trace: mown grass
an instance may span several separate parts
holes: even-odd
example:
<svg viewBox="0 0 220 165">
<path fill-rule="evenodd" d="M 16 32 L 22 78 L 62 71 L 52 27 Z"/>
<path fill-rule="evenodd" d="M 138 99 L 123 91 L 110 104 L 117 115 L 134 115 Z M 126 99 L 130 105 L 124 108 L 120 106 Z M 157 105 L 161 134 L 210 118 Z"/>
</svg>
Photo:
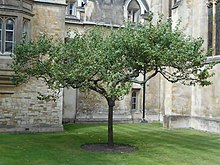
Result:
<svg viewBox="0 0 220 165">
<path fill-rule="evenodd" d="M 85 151 L 80 148 L 81 145 L 87 143 L 107 143 L 107 126 L 103 124 L 83 124 L 65 125 L 65 132 L 61 133 L 33 134 L 0 134 L 0 165 L 220 165 L 220 136 L 193 130 L 170 130 L 162 128 L 162 124 L 155 123 L 150 124 L 118 124 L 114 125 L 114 132 L 115 142 L 118 143 L 129 144 L 135 146 L 137 150 L 131 153 L 96 153 Z"/>
</svg>

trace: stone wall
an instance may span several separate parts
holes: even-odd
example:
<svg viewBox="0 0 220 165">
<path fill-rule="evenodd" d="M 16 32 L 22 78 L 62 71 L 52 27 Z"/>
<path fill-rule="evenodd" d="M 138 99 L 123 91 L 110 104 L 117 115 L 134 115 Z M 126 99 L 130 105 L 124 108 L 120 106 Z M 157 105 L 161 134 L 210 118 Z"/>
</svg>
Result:
<svg viewBox="0 0 220 165">
<path fill-rule="evenodd" d="M 124 1 L 118 0 L 113 0 L 115 1 L 109 0 L 92 0 L 88 1 L 86 6 L 85 9 L 85 21 L 88 22 L 104 23 L 109 24 L 122 24 L 124 20 L 123 5 Z"/>
<path fill-rule="evenodd" d="M 39 0 L 35 0 L 35 5 L 34 3 L 33 9 L 34 15 L 32 23 L 32 38 L 36 38 L 39 34 L 41 32 L 46 32 L 57 36 L 61 38 L 62 39 L 64 39 L 65 35 L 65 21 L 66 5 L 65 0 L 53 0 L 47 1 Z"/>
<path fill-rule="evenodd" d="M 10 75 L 14 73 L 12 71 L 10 68 L 11 60 L 10 56 L 0 56 L 0 124 L 0 132 L 48 132 L 63 131 L 62 119 L 63 99 L 62 95 L 56 102 L 48 102 L 37 100 L 38 92 L 40 92 L 43 94 L 48 94 L 51 92 L 47 88 L 45 84 L 40 81 L 33 79 L 27 83 L 22 85 L 17 86 L 13 85 L 10 81 Z M 52 1 L 35 0 L 32 7 L 30 5 L 30 13 L 20 11 L 20 9 L 17 15 L 17 10 L 9 10 L 14 16 L 18 15 L 18 21 L 22 20 L 18 14 L 25 13 L 28 20 L 30 20 L 31 26 L 31 35 L 33 40 L 40 32 L 48 32 L 51 34 L 55 34 L 63 39 L 65 34 L 65 9 L 66 5 L 65 0 L 50 0 Z M 19 26 L 16 26 L 15 33 L 18 29 L 22 31 L 22 23 L 19 22 Z M 17 41 L 21 38 L 21 32 L 18 36 L 16 32 L 15 35 Z M 23 7 L 28 7 L 25 0 L 20 2 L 24 2 L 25 6 Z M 5 14 L 1 10 L 0 14 Z"/>
<path fill-rule="evenodd" d="M 165 107 L 164 126 L 171 128 L 192 128 L 205 131 L 211 132 L 220 133 L 220 121 L 219 123 L 220 115 L 220 98 L 219 90 L 220 88 L 219 80 L 220 76 L 220 64 L 217 64 L 212 70 L 215 74 L 211 80 L 213 84 L 207 87 L 198 87 L 200 86 L 192 87 L 188 87 L 178 84 L 173 85 L 168 83 L 166 83 L 168 87 L 167 91 L 171 97 L 171 99 L 167 94 L 166 96 L 167 102 L 165 102 Z M 183 20 L 181 25 L 185 33 L 194 37 L 202 37 L 204 40 L 203 48 L 206 50 L 207 49 L 208 33 L 208 16 L 207 9 L 206 0 L 192 0 L 187 1 L 181 0 L 177 8 L 173 9 L 173 17 L 174 21 L 180 18 Z M 220 56 L 215 56 L 216 61 Z"/>
<path fill-rule="evenodd" d="M 37 92 L 41 92 L 45 94 L 51 93 L 42 82 L 33 79 L 28 83 L 15 87 L 13 93 L 0 93 L 0 132 L 48 132 L 61 131 L 63 130 L 62 121 L 62 97 L 55 102 L 47 102 L 38 100 L 37 97 L 38 96 Z"/>
</svg>

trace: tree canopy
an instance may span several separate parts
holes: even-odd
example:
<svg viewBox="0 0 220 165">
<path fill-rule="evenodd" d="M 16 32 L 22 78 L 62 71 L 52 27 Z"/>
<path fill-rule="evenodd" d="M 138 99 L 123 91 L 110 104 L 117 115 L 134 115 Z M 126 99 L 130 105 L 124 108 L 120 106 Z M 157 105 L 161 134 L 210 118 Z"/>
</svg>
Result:
<svg viewBox="0 0 220 165">
<path fill-rule="evenodd" d="M 133 25 L 129 23 L 124 26 L 118 28 L 108 27 L 97 27 L 84 33 L 75 32 L 74 38 L 68 38 L 64 41 L 53 37 L 43 33 L 37 39 L 22 43 L 16 47 L 13 56 L 14 61 L 12 67 L 15 72 L 15 79 L 17 83 L 24 82 L 33 77 L 43 80 L 50 89 L 58 90 L 61 88 L 79 88 L 83 90 L 92 90 L 102 95 L 107 100 L 109 107 L 108 143 L 112 148 L 113 144 L 113 109 L 116 100 L 118 100 L 129 92 L 132 82 L 144 84 L 156 75 L 161 74 L 164 78 L 173 83 L 178 82 L 189 85 L 199 84 L 200 85 L 210 85 L 211 82 L 207 79 L 214 75 L 209 72 L 213 65 L 205 63 L 208 53 L 201 48 L 203 42 L 201 38 L 195 39 L 189 36 L 184 35 L 178 26 L 172 29 L 172 22 L 161 17 L 155 24 L 152 20 L 148 20 L 145 24 L 137 24 Z M 137 78 L 143 72 L 147 73 L 147 78 L 143 81 L 138 81 Z"/>
</svg>

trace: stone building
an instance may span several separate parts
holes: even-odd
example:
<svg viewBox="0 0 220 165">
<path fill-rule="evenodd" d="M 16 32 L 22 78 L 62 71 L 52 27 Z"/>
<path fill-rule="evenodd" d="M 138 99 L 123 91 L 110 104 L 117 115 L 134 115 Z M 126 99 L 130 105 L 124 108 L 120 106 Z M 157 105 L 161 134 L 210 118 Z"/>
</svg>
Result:
<svg viewBox="0 0 220 165">
<path fill-rule="evenodd" d="M 95 25 L 104 26 L 112 26 L 116 27 L 122 25 L 125 19 L 134 22 L 143 22 L 146 20 L 148 11 L 155 13 L 163 13 L 166 17 L 170 17 L 175 23 L 178 19 L 182 19 L 181 25 L 185 33 L 194 37 L 202 37 L 204 40 L 204 50 L 211 47 L 215 48 L 212 59 L 219 60 L 220 48 L 219 29 L 220 31 L 220 2 L 217 0 L 111 0 L 0 0 L 0 132 L 7 132 L 24 131 L 38 132 L 61 131 L 63 130 L 62 122 L 101 122 L 107 120 L 107 105 L 104 98 L 93 92 L 85 93 L 72 89 L 63 89 L 61 96 L 56 102 L 45 102 L 37 100 L 37 92 L 46 93 L 50 92 L 44 84 L 40 81 L 32 80 L 26 84 L 18 86 L 14 86 L 9 79 L 12 72 L 9 66 L 11 62 L 10 54 L 16 44 L 20 42 L 22 38 L 27 40 L 35 38 L 41 31 L 60 36 L 64 40 L 67 34 L 73 35 L 75 30 L 83 32 Z M 190 128 L 220 133 L 220 85 L 218 82 L 220 65 L 216 65 L 213 71 L 217 74 L 213 78 L 213 85 L 204 88 L 198 87 L 189 87 L 178 84 L 172 84 L 166 81 L 159 75 L 146 84 L 145 102 L 146 120 L 151 121 L 163 121 L 165 127 Z M 114 120 L 120 122 L 136 122 L 142 120 L 143 95 L 142 86 L 133 83 L 130 93 L 117 103 L 114 113 Z"/>
</svg>

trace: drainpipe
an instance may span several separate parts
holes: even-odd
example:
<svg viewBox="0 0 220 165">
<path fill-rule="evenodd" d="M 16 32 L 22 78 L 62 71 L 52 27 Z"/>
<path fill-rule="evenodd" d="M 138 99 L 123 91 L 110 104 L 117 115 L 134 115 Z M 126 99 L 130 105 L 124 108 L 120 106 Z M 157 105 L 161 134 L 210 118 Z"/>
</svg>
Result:
<svg viewBox="0 0 220 165">
<path fill-rule="evenodd" d="M 143 79 L 144 83 L 143 84 L 143 105 L 142 106 L 143 110 L 142 121 L 140 122 L 147 122 L 145 119 L 145 109 L 146 95 L 146 81 L 145 83 L 146 79 L 146 69 L 144 68 L 146 68 L 144 65 Z"/>
</svg>

